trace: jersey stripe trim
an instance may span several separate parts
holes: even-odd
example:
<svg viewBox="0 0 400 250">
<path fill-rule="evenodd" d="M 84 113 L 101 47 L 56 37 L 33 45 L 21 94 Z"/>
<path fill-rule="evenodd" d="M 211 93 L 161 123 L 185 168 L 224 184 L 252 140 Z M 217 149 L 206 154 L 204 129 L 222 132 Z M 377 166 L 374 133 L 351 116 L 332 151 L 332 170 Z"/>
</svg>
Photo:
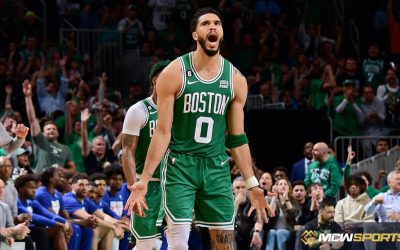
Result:
<svg viewBox="0 0 400 250">
<path fill-rule="evenodd" d="M 176 97 L 174 98 L 177 99 L 183 94 L 183 93 L 186 86 L 186 70 L 185 65 L 183 59 L 182 55 L 181 57 L 180 55 L 179 60 L 181 64 L 182 74 L 182 83 L 181 88 Z"/>
<path fill-rule="evenodd" d="M 207 80 L 204 79 L 200 77 L 200 76 L 196 70 L 193 63 L 192 62 L 192 56 L 193 52 L 189 53 L 189 60 L 190 66 L 196 77 L 201 83 L 209 84 L 214 82 L 218 79 L 220 78 L 223 73 L 224 65 L 224 61 L 225 61 L 221 55 L 220 58 L 220 66 L 219 73 L 213 79 Z"/>
<path fill-rule="evenodd" d="M 150 106 L 151 106 L 156 109 L 157 109 L 157 107 L 152 98 L 152 96 L 151 96 L 147 98 L 146 99 Z"/>
<path fill-rule="evenodd" d="M 143 105 L 146 115 L 146 119 L 142 126 L 141 127 L 142 130 L 148 123 L 150 115 L 148 109 L 147 110 L 147 106 L 144 99 L 142 102 L 142 107 Z"/>
<path fill-rule="evenodd" d="M 234 98 L 234 84 L 233 77 L 234 79 L 233 75 L 234 69 L 233 71 L 233 66 L 234 65 L 230 64 L 230 82 L 231 98 L 231 102 Z"/>
</svg>

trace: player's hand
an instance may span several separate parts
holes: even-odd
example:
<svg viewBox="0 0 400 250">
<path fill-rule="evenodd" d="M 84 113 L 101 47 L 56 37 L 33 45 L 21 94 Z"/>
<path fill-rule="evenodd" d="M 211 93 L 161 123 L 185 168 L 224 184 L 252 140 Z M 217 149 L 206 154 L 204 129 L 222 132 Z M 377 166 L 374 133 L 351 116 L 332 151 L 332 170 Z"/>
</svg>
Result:
<svg viewBox="0 0 400 250">
<path fill-rule="evenodd" d="M 259 187 L 254 187 L 249 190 L 249 194 L 251 205 L 251 206 L 247 215 L 250 216 L 250 215 L 256 208 L 258 222 L 261 222 L 263 217 L 265 223 L 269 222 L 268 221 L 268 217 L 266 212 L 265 209 L 267 209 L 268 214 L 273 217 L 275 216 L 275 213 L 271 208 L 267 202 L 264 196 L 264 191 Z"/>
<path fill-rule="evenodd" d="M 146 203 L 145 196 L 147 192 L 147 184 L 141 181 L 139 181 L 130 186 L 128 186 L 128 188 L 131 192 L 129 197 L 126 203 L 125 208 L 128 212 L 128 217 L 132 212 L 132 211 L 139 216 L 144 217 L 146 216 L 143 210 L 144 209 L 148 210 L 147 204 Z"/>
</svg>

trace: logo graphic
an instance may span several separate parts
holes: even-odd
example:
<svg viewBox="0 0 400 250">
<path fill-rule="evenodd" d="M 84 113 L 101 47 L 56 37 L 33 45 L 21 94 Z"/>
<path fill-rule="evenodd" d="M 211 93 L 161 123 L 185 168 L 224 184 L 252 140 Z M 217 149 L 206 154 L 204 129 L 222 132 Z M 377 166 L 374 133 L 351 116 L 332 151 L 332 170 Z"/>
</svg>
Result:
<svg viewBox="0 0 400 250">
<path fill-rule="evenodd" d="M 307 230 L 302 233 L 301 240 L 304 245 L 311 245 L 317 238 L 317 233 L 312 230 Z"/>
<path fill-rule="evenodd" d="M 227 159 L 222 162 L 221 161 L 221 166 L 223 166 L 229 159 L 228 157 Z"/>
<path fill-rule="evenodd" d="M 197 81 L 191 81 L 189 80 L 187 81 L 188 85 L 189 85 L 199 82 Z"/>
<path fill-rule="evenodd" d="M 220 83 L 219 88 L 223 88 L 227 89 L 229 86 L 229 84 L 227 80 L 221 80 Z"/>
<path fill-rule="evenodd" d="M 154 114 L 158 112 L 157 111 L 154 111 L 150 112 L 150 114 Z"/>
<path fill-rule="evenodd" d="M 186 72 L 187 76 L 187 77 L 191 77 L 193 74 L 191 70 L 189 70 Z"/>
</svg>

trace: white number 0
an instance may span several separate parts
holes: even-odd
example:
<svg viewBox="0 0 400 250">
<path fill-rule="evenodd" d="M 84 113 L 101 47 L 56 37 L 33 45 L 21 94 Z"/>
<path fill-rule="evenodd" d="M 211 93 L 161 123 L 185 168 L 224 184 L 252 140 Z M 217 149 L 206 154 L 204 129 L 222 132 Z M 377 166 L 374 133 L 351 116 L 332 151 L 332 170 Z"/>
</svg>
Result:
<svg viewBox="0 0 400 250">
<path fill-rule="evenodd" d="M 196 121 L 196 125 L 194 138 L 196 142 L 201 143 L 208 143 L 211 141 L 212 137 L 213 127 L 214 121 L 213 119 L 209 117 L 205 117 L 201 116 Z M 207 132 L 205 137 L 202 137 L 201 135 L 201 131 L 204 123 L 205 124 L 207 125 Z"/>
</svg>

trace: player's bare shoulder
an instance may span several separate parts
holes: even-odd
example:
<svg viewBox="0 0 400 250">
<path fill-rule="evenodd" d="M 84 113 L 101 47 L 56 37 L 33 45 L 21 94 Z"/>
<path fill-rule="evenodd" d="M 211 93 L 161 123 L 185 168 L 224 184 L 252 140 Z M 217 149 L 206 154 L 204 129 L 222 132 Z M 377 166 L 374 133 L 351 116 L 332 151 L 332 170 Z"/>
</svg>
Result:
<svg viewBox="0 0 400 250">
<path fill-rule="evenodd" d="M 245 77 L 243 75 L 237 68 L 233 66 L 233 84 L 235 95 L 235 96 L 239 95 L 240 96 L 242 95 L 247 96 L 247 81 Z"/>
<path fill-rule="evenodd" d="M 157 89 L 168 89 L 169 91 L 173 90 L 176 94 L 177 93 L 181 87 L 182 83 L 182 68 L 179 59 L 175 59 L 175 60 L 171 62 L 168 66 L 164 68 L 157 79 Z"/>
</svg>

